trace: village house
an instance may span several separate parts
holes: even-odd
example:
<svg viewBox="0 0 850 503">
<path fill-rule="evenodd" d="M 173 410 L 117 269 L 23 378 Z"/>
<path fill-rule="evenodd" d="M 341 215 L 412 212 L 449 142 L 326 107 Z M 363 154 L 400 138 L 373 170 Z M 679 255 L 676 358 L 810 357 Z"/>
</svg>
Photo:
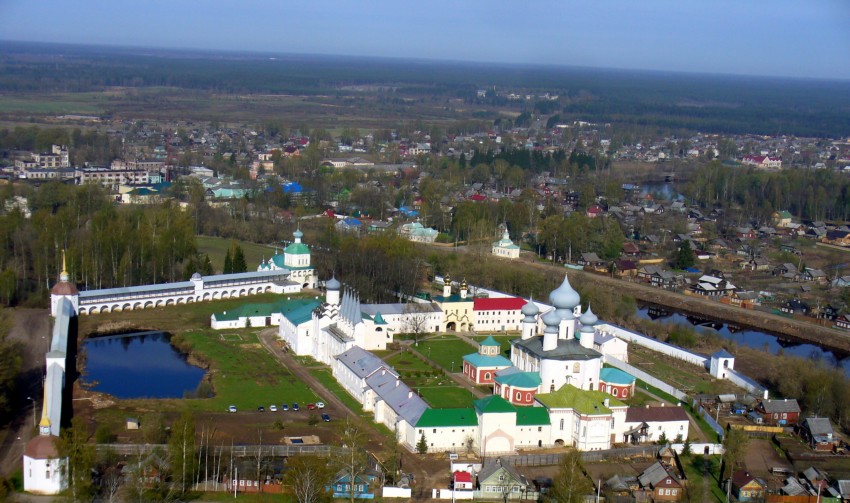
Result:
<svg viewBox="0 0 850 503">
<path fill-rule="evenodd" d="M 646 492 L 651 493 L 652 501 L 679 501 L 683 495 L 683 491 L 684 487 L 679 477 L 674 474 L 672 468 L 664 465 L 659 461 L 652 465 L 639 475 L 638 480 L 641 488 Z"/>
<path fill-rule="evenodd" d="M 800 427 L 800 434 L 814 450 L 831 452 L 838 441 L 833 428 L 828 418 L 819 418 L 809 417 L 804 420 Z"/>
<path fill-rule="evenodd" d="M 727 296 L 733 294 L 737 287 L 725 279 L 709 275 L 702 275 L 695 284 L 691 286 L 691 291 L 696 294 L 704 296 L 716 297 L 717 296 Z"/>
<path fill-rule="evenodd" d="M 656 287 L 671 289 L 675 288 L 679 282 L 678 277 L 673 273 L 655 265 L 648 265 L 640 268 L 637 273 L 637 278 Z"/>
<path fill-rule="evenodd" d="M 752 475 L 747 470 L 740 470 L 733 473 L 731 480 L 731 492 L 739 502 L 760 501 L 763 499 L 767 486 L 765 481 Z"/>
<path fill-rule="evenodd" d="M 764 423 L 772 425 L 777 425 L 796 424 L 800 413 L 800 408 L 796 399 L 784 399 L 780 400 L 762 400 L 755 409 L 762 415 Z"/>
</svg>

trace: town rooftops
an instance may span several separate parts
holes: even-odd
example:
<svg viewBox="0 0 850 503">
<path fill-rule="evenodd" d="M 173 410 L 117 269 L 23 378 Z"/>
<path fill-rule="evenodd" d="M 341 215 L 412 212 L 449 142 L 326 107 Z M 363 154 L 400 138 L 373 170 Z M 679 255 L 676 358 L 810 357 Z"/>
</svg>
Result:
<svg viewBox="0 0 850 503">
<path fill-rule="evenodd" d="M 478 426 L 478 418 L 474 408 L 455 408 L 453 409 L 425 409 L 414 426 L 417 428 L 427 428 L 450 427 L 454 426 L 463 427 Z"/>
<path fill-rule="evenodd" d="M 661 462 L 657 462 L 648 468 L 640 475 L 638 479 L 642 487 L 651 487 L 653 488 L 662 481 L 669 477 L 678 483 L 677 478 L 671 474 Z"/>
<path fill-rule="evenodd" d="M 796 399 L 784 399 L 782 400 L 763 400 L 761 403 L 762 407 L 766 413 L 786 413 L 790 412 L 795 413 L 799 413 L 801 410 Z"/>
<path fill-rule="evenodd" d="M 572 409 L 584 415 L 607 415 L 611 413 L 610 407 L 623 407 L 626 405 L 619 400 L 601 391 L 581 390 L 569 384 L 565 384 L 561 388 L 554 392 L 536 395 L 535 399 L 549 409 Z M 604 406 L 606 398 L 608 401 L 608 407 Z"/>
<path fill-rule="evenodd" d="M 645 407 L 629 407 L 626 412 L 626 422 L 659 422 L 682 421 L 688 421 L 688 417 L 686 412 L 682 407 L 674 406 L 651 407 L 647 406 Z"/>
</svg>

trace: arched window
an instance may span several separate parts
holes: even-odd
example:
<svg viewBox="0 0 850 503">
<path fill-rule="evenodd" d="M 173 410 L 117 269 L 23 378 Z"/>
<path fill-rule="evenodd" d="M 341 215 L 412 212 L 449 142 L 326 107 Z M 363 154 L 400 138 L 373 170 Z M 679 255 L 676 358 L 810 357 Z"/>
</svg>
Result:
<svg viewBox="0 0 850 503">
<path fill-rule="evenodd" d="M 579 373 L 580 371 L 580 364 L 578 363 L 574 363 L 573 368 L 573 373 Z"/>
<path fill-rule="evenodd" d="M 521 400 L 521 392 L 517 391 L 516 394 L 516 400 L 519 401 Z"/>
<path fill-rule="evenodd" d="M 484 379 L 486 380 L 490 380 L 491 378 L 491 374 L 490 372 L 486 372 L 484 375 Z"/>
</svg>

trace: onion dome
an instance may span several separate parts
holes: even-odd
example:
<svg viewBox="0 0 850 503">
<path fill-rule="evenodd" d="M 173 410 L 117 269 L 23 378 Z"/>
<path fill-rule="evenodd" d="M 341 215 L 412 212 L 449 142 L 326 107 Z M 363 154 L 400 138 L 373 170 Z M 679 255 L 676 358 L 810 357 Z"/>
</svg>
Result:
<svg viewBox="0 0 850 503">
<path fill-rule="evenodd" d="M 327 290 L 332 291 L 336 291 L 340 290 L 341 286 L 341 284 L 338 280 L 337 281 L 333 275 L 331 279 L 327 281 L 325 285 Z"/>
<path fill-rule="evenodd" d="M 539 309 L 533 301 L 533 299 L 530 299 L 529 302 L 524 305 L 521 309 L 521 313 L 525 316 L 534 316 L 539 313 Z"/>
<path fill-rule="evenodd" d="M 460 285 L 460 289 L 468 289 L 468 285 L 464 277 Z"/>
<path fill-rule="evenodd" d="M 443 282 L 446 285 L 451 285 L 452 280 L 449 274 L 447 272 L 444 277 Z"/>
<path fill-rule="evenodd" d="M 584 325 L 590 326 L 594 325 L 599 321 L 597 316 L 591 310 L 590 306 L 588 306 L 588 309 L 583 313 L 579 319 L 583 326 Z"/>
<path fill-rule="evenodd" d="M 551 310 L 542 317 L 542 322 L 546 325 L 546 329 L 555 328 L 553 329 L 557 330 L 561 320 L 560 315 L 559 317 L 555 310 Z"/>
<path fill-rule="evenodd" d="M 296 240 L 300 240 L 303 236 L 303 232 L 298 229 L 293 233 L 293 236 Z"/>
<path fill-rule="evenodd" d="M 51 295 L 78 295 L 78 290 L 74 284 L 66 281 L 62 281 L 53 286 L 51 290 Z"/>
<path fill-rule="evenodd" d="M 578 293 L 570 284 L 566 274 L 563 283 L 556 289 L 551 292 L 549 296 L 549 300 L 552 305 L 558 309 L 567 309 L 571 310 L 580 304 L 580 297 Z"/>
</svg>

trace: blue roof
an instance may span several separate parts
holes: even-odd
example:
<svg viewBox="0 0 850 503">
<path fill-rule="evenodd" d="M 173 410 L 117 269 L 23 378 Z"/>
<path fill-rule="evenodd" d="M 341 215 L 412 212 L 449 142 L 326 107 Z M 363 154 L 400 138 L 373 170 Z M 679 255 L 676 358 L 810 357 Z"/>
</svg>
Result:
<svg viewBox="0 0 850 503">
<path fill-rule="evenodd" d="M 343 220 L 344 225 L 345 224 L 351 226 L 359 226 L 361 225 L 361 221 L 356 218 L 352 217 L 348 217 Z"/>
<path fill-rule="evenodd" d="M 606 367 L 600 370 L 599 380 L 608 383 L 630 385 L 636 381 L 635 377 L 619 369 L 611 367 Z"/>
<path fill-rule="evenodd" d="M 299 193 L 303 191 L 303 187 L 297 182 L 289 182 L 282 185 L 283 193 Z"/>
<path fill-rule="evenodd" d="M 507 367 L 512 366 L 512 363 L 506 358 L 502 356 L 487 356 L 476 353 L 466 355 L 462 358 L 477 368 L 488 367 Z"/>
<path fill-rule="evenodd" d="M 734 356 L 724 349 L 722 349 L 712 354 L 712 357 L 717 358 L 734 358 Z"/>
</svg>

